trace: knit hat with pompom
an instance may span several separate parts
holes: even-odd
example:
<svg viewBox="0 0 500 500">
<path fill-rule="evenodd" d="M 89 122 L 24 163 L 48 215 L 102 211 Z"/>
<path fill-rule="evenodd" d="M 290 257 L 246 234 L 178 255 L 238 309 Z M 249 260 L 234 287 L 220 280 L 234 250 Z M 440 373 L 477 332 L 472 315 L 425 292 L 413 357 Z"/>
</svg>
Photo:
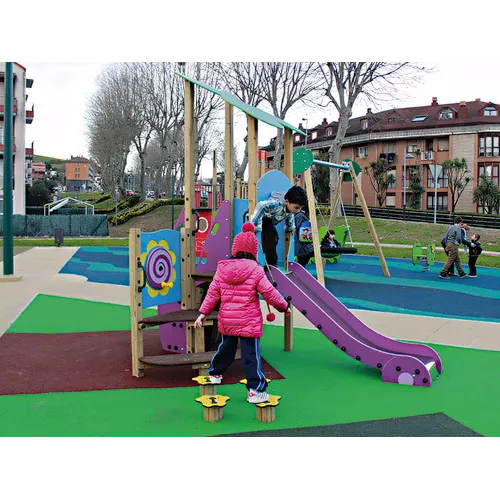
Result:
<svg viewBox="0 0 500 500">
<path fill-rule="evenodd" d="M 256 235 L 254 234 L 255 226 L 250 222 L 243 223 L 242 232 L 237 235 L 234 239 L 232 250 L 232 255 L 235 256 L 239 252 L 246 252 L 252 254 L 257 261 L 258 247 L 258 241 Z"/>
</svg>

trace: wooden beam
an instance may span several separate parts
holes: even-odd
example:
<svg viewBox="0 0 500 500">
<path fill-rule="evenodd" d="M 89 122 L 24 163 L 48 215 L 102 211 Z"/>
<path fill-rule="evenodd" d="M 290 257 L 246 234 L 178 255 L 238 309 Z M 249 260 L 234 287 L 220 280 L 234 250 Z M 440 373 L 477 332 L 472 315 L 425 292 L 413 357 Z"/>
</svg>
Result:
<svg viewBox="0 0 500 500">
<path fill-rule="evenodd" d="M 285 127 L 284 136 L 284 173 L 293 185 L 293 138 L 292 131 Z M 290 311 L 291 312 L 290 316 L 285 316 L 284 321 L 284 351 L 292 351 L 293 347 L 293 306 Z M 284 258 L 285 266 L 285 270 L 288 270 L 288 264 L 291 241 L 293 235 L 289 233 L 285 233 L 285 254 Z M 291 256 L 292 261 L 295 256 Z"/>
<path fill-rule="evenodd" d="M 320 246 L 319 237 L 318 226 L 315 207 L 314 196 L 310 168 L 303 173 L 305 182 L 308 200 L 308 204 L 311 226 L 311 230 L 313 238 L 313 244 L 315 263 L 316 267 L 317 279 L 323 286 L 325 286 L 323 265 Z"/>
<path fill-rule="evenodd" d="M 331 206 L 332 208 L 328 225 L 327 230 L 333 229 L 334 222 L 336 217 L 336 213 L 338 201 L 342 191 L 342 185 L 344 172 L 339 170 L 339 176 L 337 185 L 335 189 L 334 200 Z M 326 263 L 326 259 L 322 259 L 322 264 L 324 269 Z"/>
<path fill-rule="evenodd" d="M 373 241 L 385 276 L 390 278 L 390 273 L 381 247 L 378 238 L 371 216 L 360 186 L 357 180 L 357 177 L 355 172 L 352 168 L 351 172 L 351 176 L 353 184 L 360 201 Z"/>
<path fill-rule="evenodd" d="M 132 375 L 139 378 L 143 377 L 145 365 L 138 359 L 144 356 L 143 347 L 143 333 L 139 326 L 139 322 L 142 318 L 142 295 L 137 288 L 142 285 L 142 270 L 139 266 L 141 253 L 140 244 L 141 230 L 134 228 L 129 230 L 129 246 L 130 296 L 131 335 Z"/>
<path fill-rule="evenodd" d="M 195 209 L 195 184 L 194 180 L 195 164 L 195 128 L 194 105 L 194 83 L 185 80 L 185 108 L 184 113 L 185 129 L 184 144 L 185 142 L 184 155 L 185 221 L 184 228 L 181 229 L 181 251 L 182 259 L 181 263 L 182 275 L 181 285 L 182 309 L 192 309 L 196 308 L 195 280 L 193 276 L 195 273 L 195 240 L 193 232 L 195 225 L 193 210 Z"/>
<path fill-rule="evenodd" d="M 258 120 L 250 115 L 247 115 L 248 131 L 248 139 L 247 143 L 248 147 L 248 166 L 249 170 L 248 185 L 248 205 L 249 217 L 251 217 L 255 209 L 256 203 L 257 193 L 258 165 Z"/>
<path fill-rule="evenodd" d="M 231 206 L 229 225 L 230 229 L 229 240 L 230 247 L 231 247 L 234 235 L 233 221 L 234 193 L 234 128 L 233 109 L 232 105 L 226 102 L 225 105 L 225 145 L 224 168 L 225 185 L 224 194 L 224 199 L 230 201 L 230 208 Z"/>
<path fill-rule="evenodd" d="M 213 167 L 212 198 L 212 209 L 215 210 L 217 209 L 217 150 L 213 150 Z"/>
</svg>

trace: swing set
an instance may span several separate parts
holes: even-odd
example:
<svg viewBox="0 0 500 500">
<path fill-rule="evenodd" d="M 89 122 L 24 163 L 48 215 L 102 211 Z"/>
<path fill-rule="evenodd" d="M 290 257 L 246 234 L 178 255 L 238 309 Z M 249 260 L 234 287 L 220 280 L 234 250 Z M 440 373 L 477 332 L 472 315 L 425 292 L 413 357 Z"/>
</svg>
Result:
<svg viewBox="0 0 500 500">
<path fill-rule="evenodd" d="M 299 232 L 299 240 L 313 244 L 314 256 L 310 262 L 316 264 L 317 278 L 324 286 L 324 266 L 327 261 L 337 263 L 342 253 L 357 253 L 357 249 L 353 245 L 350 229 L 341 198 L 342 182 L 352 182 L 356 191 L 382 267 L 385 276 L 390 277 L 389 270 L 372 220 L 367 205 L 357 178 L 360 172 L 359 164 L 349 159 L 344 159 L 342 164 L 337 164 L 315 160 L 312 152 L 304 148 L 299 148 L 293 152 L 293 171 L 295 175 L 301 174 L 305 185 L 308 198 L 308 207 L 310 216 L 310 231 Z M 314 193 L 310 168 L 313 164 L 339 169 L 339 179 L 336 187 L 329 221 L 327 225 L 321 210 L 319 212 L 324 225 L 318 229 L 315 215 L 317 202 Z M 340 244 L 338 248 L 326 248 L 320 244 L 327 232 L 333 229 Z M 333 227 L 336 212 L 339 204 L 344 214 L 345 226 Z M 348 236 L 351 246 L 344 247 Z M 303 229 L 309 229 L 306 225 Z"/>
</svg>

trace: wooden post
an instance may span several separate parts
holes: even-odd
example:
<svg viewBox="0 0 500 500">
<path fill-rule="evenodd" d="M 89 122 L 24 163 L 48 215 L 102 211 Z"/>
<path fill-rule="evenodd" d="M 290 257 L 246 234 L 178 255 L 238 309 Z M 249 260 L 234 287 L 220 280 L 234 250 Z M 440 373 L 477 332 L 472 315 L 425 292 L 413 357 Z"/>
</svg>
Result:
<svg viewBox="0 0 500 500">
<path fill-rule="evenodd" d="M 252 216 L 255 209 L 257 196 L 258 161 L 258 120 L 250 115 L 247 115 L 248 131 L 248 165 L 249 171 L 247 196 L 248 198 L 248 207 L 249 219 Z"/>
<path fill-rule="evenodd" d="M 284 172 L 293 185 L 293 138 L 291 130 L 285 127 L 284 136 Z M 293 347 L 293 307 L 290 310 L 290 316 L 284 316 L 284 351 L 292 351 Z M 290 233 L 285 233 L 285 254 L 284 258 L 285 264 L 285 270 L 288 270 L 288 262 L 289 258 L 294 259 L 294 256 L 289 256 L 292 234 Z"/>
<path fill-rule="evenodd" d="M 217 209 L 217 150 L 213 150 L 213 172 L 212 193 L 212 209 L 215 210 Z"/>
<path fill-rule="evenodd" d="M 130 295 L 131 340 L 132 371 L 132 375 L 139 378 L 144 377 L 144 369 L 145 365 L 138 360 L 144 355 L 143 348 L 143 333 L 139 326 L 139 322 L 142 318 L 142 295 L 137 288 L 142 285 L 143 277 L 142 269 L 138 266 L 141 254 L 140 243 L 141 230 L 133 228 L 129 230 L 129 245 Z"/>
<path fill-rule="evenodd" d="M 236 180 L 236 197 L 240 199 L 244 198 L 242 197 L 241 180 L 242 179 L 238 178 Z"/>
<path fill-rule="evenodd" d="M 225 172 L 225 186 L 224 199 L 230 201 L 230 207 L 231 207 L 229 219 L 229 225 L 230 229 L 229 234 L 229 244 L 231 249 L 231 247 L 234 235 L 233 220 L 233 213 L 232 213 L 234 205 L 233 201 L 234 199 L 234 156 L 233 109 L 232 105 L 226 102 L 225 105 L 225 156 L 224 160 L 225 164 L 224 166 Z"/>
<path fill-rule="evenodd" d="M 182 309 L 196 309 L 196 293 L 195 280 L 193 276 L 195 272 L 195 257 L 196 253 L 195 244 L 195 238 L 193 235 L 195 224 L 193 220 L 195 205 L 195 190 L 194 181 L 195 159 L 195 130 L 194 107 L 194 84 L 186 79 L 185 84 L 185 107 L 184 111 L 185 129 L 184 174 L 185 202 L 185 221 L 184 228 L 181 229 L 181 252 L 182 258 L 181 262 L 182 276 L 182 298 L 181 305 Z"/>
<path fill-rule="evenodd" d="M 354 170 L 355 169 L 351 169 L 351 176 L 354 187 L 358 196 L 366 219 L 377 253 L 385 276 L 390 278 L 390 273 L 381 247 L 378 238 L 371 216 L 360 186 L 358 183 L 356 174 Z"/>
<path fill-rule="evenodd" d="M 317 280 L 324 286 L 325 284 L 323 266 L 321 255 L 317 221 L 315 207 L 311 173 L 309 168 L 303 173 L 307 191 L 309 212 L 311 225 L 311 230 L 313 238 L 313 245 L 317 276 Z"/>
<path fill-rule="evenodd" d="M 334 222 L 336 215 L 336 209 L 338 202 L 340 196 L 341 196 L 344 171 L 339 171 L 339 177 L 334 196 L 334 201 L 332 207 L 333 208 L 331 212 L 327 230 L 333 229 Z M 326 259 L 322 259 L 323 270 L 326 264 Z"/>
</svg>

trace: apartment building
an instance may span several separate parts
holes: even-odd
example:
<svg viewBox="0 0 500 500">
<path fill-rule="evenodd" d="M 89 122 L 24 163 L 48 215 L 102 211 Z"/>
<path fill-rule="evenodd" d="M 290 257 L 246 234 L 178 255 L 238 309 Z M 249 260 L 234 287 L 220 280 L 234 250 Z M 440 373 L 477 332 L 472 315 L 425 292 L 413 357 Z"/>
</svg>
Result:
<svg viewBox="0 0 500 500">
<path fill-rule="evenodd" d="M 94 189 L 94 171 L 88 159 L 80 156 L 71 156 L 70 160 L 67 160 L 65 164 L 65 169 L 66 185 L 67 191 L 73 192 L 90 191 Z"/>
<path fill-rule="evenodd" d="M 451 210 L 451 199 L 447 175 L 443 171 L 438 179 L 436 200 L 434 181 L 429 165 L 442 164 L 446 159 L 466 158 L 472 180 L 466 187 L 456 206 L 456 211 L 484 213 L 484 207 L 473 204 L 473 191 L 483 173 L 498 185 L 500 164 L 500 105 L 478 99 L 455 103 L 439 104 L 437 98 L 433 97 L 431 103 L 425 106 L 393 109 L 376 113 L 368 109 L 365 115 L 350 119 L 348 128 L 340 155 L 340 161 L 345 158 L 355 159 L 362 168 L 379 159 L 385 158 L 394 180 L 389 186 L 384 206 L 403 207 L 406 192 L 407 205 L 412 192 L 410 185 L 411 176 L 417 174 L 425 191 L 421 199 L 421 209 L 433 209 L 435 201 L 439 210 Z M 307 130 L 307 148 L 315 152 L 327 152 L 337 131 L 338 122 L 328 122 L 326 118 L 320 124 Z M 368 205 L 378 206 L 376 193 L 367 175 L 361 172 L 358 178 Z M 345 204 L 357 204 L 357 198 L 350 182 L 343 185 L 342 199 Z M 304 137 L 296 133 L 294 137 L 294 148 L 304 147 Z M 272 140 L 270 145 L 262 149 L 267 150 L 269 157 L 273 159 L 274 145 Z M 404 172 L 406 172 L 406 189 L 404 182 Z M 301 123 L 298 127 L 304 130 Z"/>
<path fill-rule="evenodd" d="M 27 98 L 26 89 L 32 87 L 34 80 L 26 78 L 26 68 L 18 63 L 13 63 L 13 135 L 13 214 L 25 214 L 25 186 L 27 179 L 27 172 L 30 168 L 34 152 L 33 142 L 26 144 L 26 124 L 31 124 L 34 118 L 34 106 L 27 104 Z M 0 213 L 3 209 L 4 135 L 4 127 L 5 111 L 4 107 L 5 89 L 5 62 L 0 62 L 0 201 Z"/>
</svg>

